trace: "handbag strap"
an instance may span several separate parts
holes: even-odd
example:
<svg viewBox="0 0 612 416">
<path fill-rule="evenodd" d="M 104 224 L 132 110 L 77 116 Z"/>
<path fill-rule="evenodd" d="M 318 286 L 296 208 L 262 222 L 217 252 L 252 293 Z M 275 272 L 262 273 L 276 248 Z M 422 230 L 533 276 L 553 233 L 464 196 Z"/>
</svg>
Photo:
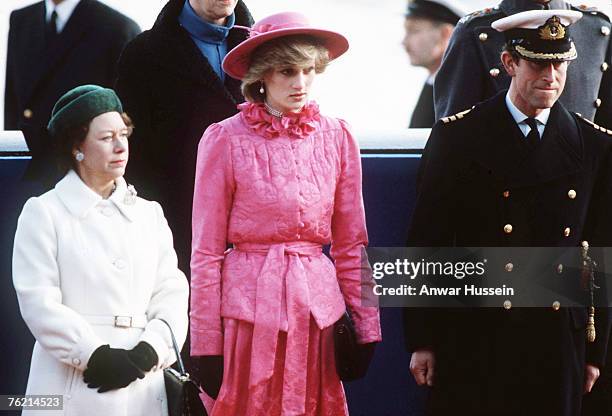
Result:
<svg viewBox="0 0 612 416">
<path fill-rule="evenodd" d="M 165 319 L 161 318 L 156 318 L 165 323 L 168 328 L 169 329 L 173 345 L 173 346 L 179 367 L 180 372 L 182 376 L 187 376 L 187 371 L 186 373 L 185 368 L 181 357 L 177 342 L 176 341 L 174 333 L 171 326 L 170 325 Z"/>
</svg>

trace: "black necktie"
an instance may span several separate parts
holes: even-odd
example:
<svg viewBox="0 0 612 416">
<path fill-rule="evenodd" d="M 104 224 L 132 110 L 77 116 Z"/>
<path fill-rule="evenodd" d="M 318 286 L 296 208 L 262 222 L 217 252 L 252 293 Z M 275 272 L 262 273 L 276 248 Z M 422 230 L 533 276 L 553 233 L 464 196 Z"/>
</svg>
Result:
<svg viewBox="0 0 612 416">
<path fill-rule="evenodd" d="M 526 138 L 527 143 L 532 149 L 540 143 L 540 137 L 539 132 L 537 128 L 537 122 L 535 118 L 528 118 L 523 121 L 531 128 Z"/>
<path fill-rule="evenodd" d="M 54 10 L 51 15 L 51 17 L 47 25 L 47 43 L 49 44 L 53 43 L 56 38 L 58 34 L 57 29 L 57 12 Z"/>
</svg>

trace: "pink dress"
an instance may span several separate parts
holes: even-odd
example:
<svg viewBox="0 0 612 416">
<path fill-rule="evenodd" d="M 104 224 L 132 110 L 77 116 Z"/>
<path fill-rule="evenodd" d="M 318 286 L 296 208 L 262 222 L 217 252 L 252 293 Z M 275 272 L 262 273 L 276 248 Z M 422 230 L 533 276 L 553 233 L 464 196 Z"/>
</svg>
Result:
<svg viewBox="0 0 612 416">
<path fill-rule="evenodd" d="M 367 240 L 362 194 L 360 152 L 344 121 L 320 115 L 316 103 L 310 102 L 300 113 L 277 118 L 267 113 L 262 104 L 243 103 L 238 114 L 208 128 L 199 144 L 193 207 L 193 241 L 191 267 L 191 355 L 224 355 L 224 380 L 211 415 L 348 415 L 343 388 L 335 370 L 332 328 L 348 306 L 354 320 L 359 343 L 381 341 L 378 307 L 362 301 L 362 292 L 371 294 L 371 274 L 365 251 Z M 330 243 L 333 262 L 322 253 L 322 245 Z M 227 243 L 232 243 L 234 248 L 226 251 Z"/>
</svg>

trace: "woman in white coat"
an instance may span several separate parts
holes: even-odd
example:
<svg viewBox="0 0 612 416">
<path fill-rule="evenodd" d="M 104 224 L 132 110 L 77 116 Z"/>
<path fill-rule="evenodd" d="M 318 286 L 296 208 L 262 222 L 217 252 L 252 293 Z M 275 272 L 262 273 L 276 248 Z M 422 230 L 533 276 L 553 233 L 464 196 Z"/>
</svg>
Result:
<svg viewBox="0 0 612 416">
<path fill-rule="evenodd" d="M 114 91 L 89 84 L 69 91 L 55 105 L 48 128 L 58 152 L 58 158 L 69 172 L 51 191 L 27 201 L 19 218 L 13 253 L 13 279 L 23 318 L 36 339 L 26 394 L 63 395 L 63 410 L 44 414 L 122 416 L 167 414 L 167 408 L 162 369 L 176 361 L 168 328 L 159 318 L 167 320 L 182 346 L 187 330 L 188 283 L 178 268 L 170 231 L 159 204 L 141 199 L 123 178 L 128 157 L 128 137 L 133 127 Z"/>
</svg>

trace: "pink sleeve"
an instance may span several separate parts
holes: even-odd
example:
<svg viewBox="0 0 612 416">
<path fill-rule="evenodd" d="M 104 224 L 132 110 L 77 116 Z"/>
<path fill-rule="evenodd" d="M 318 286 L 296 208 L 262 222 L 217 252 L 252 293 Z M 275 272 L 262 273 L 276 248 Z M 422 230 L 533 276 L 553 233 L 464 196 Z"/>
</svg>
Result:
<svg viewBox="0 0 612 416">
<path fill-rule="evenodd" d="M 231 158 L 231 144 L 228 135 L 220 125 L 213 124 L 206 130 L 198 148 L 192 217 L 191 293 L 190 330 L 192 356 L 207 355 L 222 355 L 223 349 L 222 323 L 220 314 L 221 292 L 221 273 L 227 242 L 227 230 L 235 186 Z"/>
<path fill-rule="evenodd" d="M 345 300 L 354 321 L 359 343 L 367 343 L 381 340 L 379 311 L 372 294 L 373 283 L 371 269 L 368 262 L 365 248 L 368 242 L 362 193 L 361 159 L 358 144 L 349 131 L 346 123 L 341 121 L 344 135 L 340 157 L 341 171 L 336 190 L 333 216 L 332 221 L 332 243 L 330 253 L 334 260 L 339 284 Z M 367 296 L 368 301 L 362 304 L 362 289 Z"/>
</svg>

